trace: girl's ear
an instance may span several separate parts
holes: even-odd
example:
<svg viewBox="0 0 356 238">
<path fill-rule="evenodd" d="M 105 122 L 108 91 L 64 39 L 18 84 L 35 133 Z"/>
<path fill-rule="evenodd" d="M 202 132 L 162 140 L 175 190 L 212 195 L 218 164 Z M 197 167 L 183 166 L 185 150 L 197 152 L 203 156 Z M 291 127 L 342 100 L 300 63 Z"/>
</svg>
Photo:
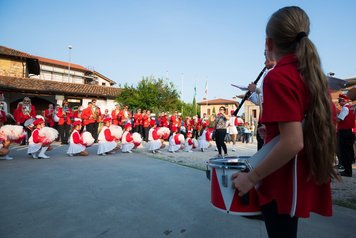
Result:
<svg viewBox="0 0 356 238">
<path fill-rule="evenodd" d="M 273 42 L 272 38 L 268 38 L 268 36 L 265 41 L 266 49 L 266 50 L 271 51 L 272 51 L 273 47 Z"/>
</svg>

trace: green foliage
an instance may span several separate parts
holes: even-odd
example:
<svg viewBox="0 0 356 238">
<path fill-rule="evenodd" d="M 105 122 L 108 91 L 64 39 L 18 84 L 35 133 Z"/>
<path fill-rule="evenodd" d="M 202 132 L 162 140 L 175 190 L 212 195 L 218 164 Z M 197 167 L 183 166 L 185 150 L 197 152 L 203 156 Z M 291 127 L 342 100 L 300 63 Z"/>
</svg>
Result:
<svg viewBox="0 0 356 238">
<path fill-rule="evenodd" d="M 132 85 L 130 86 L 125 84 L 123 89 L 120 95 L 118 96 L 117 101 L 123 105 L 129 106 L 129 108 L 134 109 L 138 108 L 151 110 L 153 112 L 158 113 L 164 111 L 168 111 L 172 112 L 176 110 L 180 111 L 183 104 L 183 110 L 186 104 L 179 99 L 179 94 L 173 83 L 166 80 L 160 79 L 156 79 L 152 77 L 144 77 L 138 84 L 136 88 Z"/>
</svg>

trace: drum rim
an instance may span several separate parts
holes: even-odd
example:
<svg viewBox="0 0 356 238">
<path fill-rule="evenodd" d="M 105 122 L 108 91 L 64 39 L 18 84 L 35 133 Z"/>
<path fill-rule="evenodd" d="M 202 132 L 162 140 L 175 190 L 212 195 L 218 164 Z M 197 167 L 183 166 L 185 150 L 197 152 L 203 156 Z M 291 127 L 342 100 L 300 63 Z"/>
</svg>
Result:
<svg viewBox="0 0 356 238">
<path fill-rule="evenodd" d="M 235 169 L 242 170 L 251 169 L 249 163 L 248 158 L 250 158 L 250 156 L 228 156 L 230 157 L 220 158 L 215 158 L 209 159 L 209 162 L 207 163 L 208 167 L 216 168 L 221 169 Z M 229 161 L 229 160 L 234 160 L 230 162 Z"/>
</svg>

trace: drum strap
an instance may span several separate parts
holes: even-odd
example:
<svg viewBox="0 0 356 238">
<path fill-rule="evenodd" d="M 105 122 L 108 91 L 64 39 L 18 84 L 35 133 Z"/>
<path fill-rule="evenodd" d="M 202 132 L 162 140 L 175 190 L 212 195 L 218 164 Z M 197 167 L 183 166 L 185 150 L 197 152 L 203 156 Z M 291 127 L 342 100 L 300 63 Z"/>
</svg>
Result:
<svg viewBox="0 0 356 238">
<path fill-rule="evenodd" d="M 297 189 L 298 191 L 297 182 L 297 163 L 298 153 L 293 160 L 293 193 L 292 202 L 291 206 L 290 217 L 294 217 L 295 215 L 296 208 L 297 204 Z"/>
<path fill-rule="evenodd" d="M 261 148 L 260 150 L 248 159 L 249 165 L 252 169 L 254 168 L 263 161 L 273 148 L 279 141 L 280 139 L 280 135 L 279 135 L 275 137 Z"/>
</svg>

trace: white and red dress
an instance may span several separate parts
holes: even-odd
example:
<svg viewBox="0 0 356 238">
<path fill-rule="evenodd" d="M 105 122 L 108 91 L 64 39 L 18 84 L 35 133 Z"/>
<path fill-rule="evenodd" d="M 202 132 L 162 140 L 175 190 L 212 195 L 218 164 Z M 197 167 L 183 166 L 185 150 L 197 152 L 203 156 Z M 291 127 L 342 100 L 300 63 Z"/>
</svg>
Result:
<svg viewBox="0 0 356 238">
<path fill-rule="evenodd" d="M 73 130 L 73 131 L 70 136 L 69 143 L 69 147 L 67 151 L 67 154 L 72 155 L 76 154 L 81 153 L 81 152 L 86 150 L 86 147 L 80 134 L 78 130 Z"/>
<path fill-rule="evenodd" d="M 173 153 L 177 151 L 181 148 L 181 143 L 178 137 L 179 137 L 179 134 L 175 133 L 173 133 L 169 139 L 169 142 L 168 151 Z"/>
<path fill-rule="evenodd" d="M 187 152 L 192 152 L 192 149 L 195 148 L 194 145 L 193 139 L 191 138 L 187 138 L 184 144 L 184 151 Z"/>
<path fill-rule="evenodd" d="M 31 154 L 38 152 L 41 148 L 43 144 L 42 143 L 42 137 L 39 136 L 39 133 L 40 129 L 36 128 L 32 133 L 28 141 L 29 141 L 28 152 L 26 153 Z"/>
<path fill-rule="evenodd" d="M 157 134 L 158 128 L 150 128 L 148 138 L 148 150 L 151 151 L 159 150 L 161 148 L 162 144 L 161 139 L 160 141 L 160 136 Z"/>
<path fill-rule="evenodd" d="M 124 152 L 131 152 L 131 151 L 135 146 L 132 135 L 131 134 L 129 131 L 125 131 L 123 134 L 122 139 L 121 151 Z"/>
<path fill-rule="evenodd" d="M 117 138 L 112 135 L 110 130 L 109 127 L 105 126 L 103 126 L 99 134 L 98 139 L 98 149 L 97 154 L 104 154 L 111 151 L 116 148 L 117 144 L 115 140 Z"/>
<path fill-rule="evenodd" d="M 198 139 L 198 143 L 199 147 L 200 150 L 204 150 L 208 148 L 210 145 L 209 141 L 211 140 L 211 134 L 209 130 L 203 130 L 202 134 L 201 135 Z"/>
</svg>

